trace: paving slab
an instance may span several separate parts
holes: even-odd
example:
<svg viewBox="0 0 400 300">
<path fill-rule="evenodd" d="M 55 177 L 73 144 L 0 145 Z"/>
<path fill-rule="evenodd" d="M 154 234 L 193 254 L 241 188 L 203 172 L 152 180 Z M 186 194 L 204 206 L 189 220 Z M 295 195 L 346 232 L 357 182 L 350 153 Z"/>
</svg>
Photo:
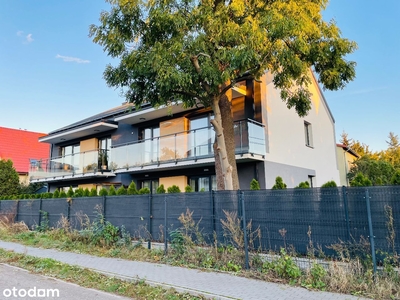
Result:
<svg viewBox="0 0 400 300">
<path fill-rule="evenodd" d="M 162 286 L 168 288 L 173 288 L 180 292 L 187 292 L 194 295 L 202 295 L 211 299 L 244 299 L 248 300 L 271 299 L 278 300 L 291 299 L 318 300 L 322 299 L 335 300 L 347 300 L 363 299 L 355 296 L 317 291 L 312 291 L 299 287 L 294 287 L 287 285 L 240 277 L 233 274 L 203 271 L 199 270 L 154 263 L 127 260 L 116 258 L 99 257 L 86 254 L 81 254 L 69 252 L 64 252 L 52 249 L 45 249 L 30 247 L 16 243 L 0 241 L 0 248 L 37 257 L 46 258 L 50 258 L 71 265 L 75 265 L 113 276 L 128 280 L 142 280 L 151 285 Z"/>
</svg>

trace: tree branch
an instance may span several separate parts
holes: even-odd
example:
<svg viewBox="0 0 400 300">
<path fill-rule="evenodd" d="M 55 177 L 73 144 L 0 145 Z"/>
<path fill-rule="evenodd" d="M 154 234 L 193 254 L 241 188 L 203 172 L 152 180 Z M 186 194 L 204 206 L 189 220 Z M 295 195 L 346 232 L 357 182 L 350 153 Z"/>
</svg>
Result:
<svg viewBox="0 0 400 300">
<path fill-rule="evenodd" d="M 191 56 L 190 59 L 196 71 L 200 76 L 200 83 L 208 94 L 210 95 L 211 93 L 211 89 L 208 83 L 205 82 L 201 77 L 201 68 L 198 59 L 198 55 L 196 55 L 195 56 Z M 208 54 L 200 53 L 199 56 L 200 54 L 204 55 L 206 55 Z"/>
</svg>

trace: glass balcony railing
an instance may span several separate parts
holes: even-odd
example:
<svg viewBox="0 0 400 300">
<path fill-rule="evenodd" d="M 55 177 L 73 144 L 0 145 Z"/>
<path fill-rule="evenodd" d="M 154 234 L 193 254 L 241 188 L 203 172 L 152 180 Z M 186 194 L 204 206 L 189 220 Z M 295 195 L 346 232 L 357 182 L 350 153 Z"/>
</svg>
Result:
<svg viewBox="0 0 400 300">
<path fill-rule="evenodd" d="M 31 179 L 39 179 L 64 176 L 67 175 L 83 174 L 92 172 L 104 171 L 109 170 L 108 162 L 109 152 L 108 150 L 99 149 L 101 150 L 95 150 L 77 153 L 50 159 L 41 159 L 37 160 L 33 159 L 30 160 L 30 168 L 29 175 Z"/>
<path fill-rule="evenodd" d="M 155 138 L 137 141 L 130 143 L 114 146 L 111 151 L 110 160 L 110 167 L 112 170 L 156 164 L 172 161 L 187 160 L 214 156 L 213 151 L 213 145 L 215 137 L 215 133 L 212 127 L 208 127 Z M 261 155 L 265 155 L 265 136 L 262 124 L 249 120 L 244 120 L 235 122 L 234 127 L 236 151 L 237 154 L 244 154 L 248 153 Z"/>
<path fill-rule="evenodd" d="M 147 165 L 157 165 L 166 162 L 185 160 L 194 160 L 202 158 L 213 157 L 213 145 L 215 138 L 215 133 L 212 127 L 207 127 L 188 131 L 134 142 L 115 146 L 110 150 L 97 150 L 82 152 L 50 159 L 36 160 L 31 160 L 29 176 L 32 180 L 82 174 L 110 171 L 114 171 L 120 169 L 127 169 L 131 167 L 139 167 Z M 236 154 L 250 154 L 265 155 L 265 136 L 263 125 L 251 120 L 243 120 L 234 123 L 234 137 L 236 148 Z"/>
</svg>

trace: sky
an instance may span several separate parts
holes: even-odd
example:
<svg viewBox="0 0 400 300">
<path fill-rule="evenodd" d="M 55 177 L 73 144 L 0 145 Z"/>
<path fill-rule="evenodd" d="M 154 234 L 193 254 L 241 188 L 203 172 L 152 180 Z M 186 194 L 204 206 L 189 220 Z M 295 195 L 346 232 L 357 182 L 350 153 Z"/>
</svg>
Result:
<svg viewBox="0 0 400 300">
<path fill-rule="evenodd" d="M 99 24 L 98 19 L 102 10 L 109 10 L 109 5 L 101 0 L 36 1 L 26 0 L 0 0 L 0 126 L 39 132 L 47 133 L 121 104 L 124 100 L 119 91 L 107 86 L 102 76 L 106 64 L 117 64 L 103 50 L 101 46 L 94 44 L 88 36 L 90 24 Z M 326 21 L 334 20 L 341 30 L 342 36 L 358 43 L 358 50 L 346 58 L 357 63 L 355 80 L 339 91 L 323 91 L 335 120 L 336 139 L 340 141 L 340 134 L 344 131 L 352 138 L 368 145 L 372 151 L 385 150 L 387 146 L 386 141 L 390 131 L 400 136 L 400 99 L 397 89 L 400 85 L 400 0 L 375 1 L 371 0 L 331 0 L 323 14 Z"/>
</svg>

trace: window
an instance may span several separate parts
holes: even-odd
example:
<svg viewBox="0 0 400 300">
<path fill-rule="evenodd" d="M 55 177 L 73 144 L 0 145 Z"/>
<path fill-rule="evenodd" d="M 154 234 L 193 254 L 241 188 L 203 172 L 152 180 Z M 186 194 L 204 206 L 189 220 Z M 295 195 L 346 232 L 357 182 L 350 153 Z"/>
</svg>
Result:
<svg viewBox="0 0 400 300">
<path fill-rule="evenodd" d="M 192 187 L 193 191 L 197 192 L 201 191 L 202 192 L 213 190 L 216 190 L 216 176 L 214 175 L 210 176 L 198 177 L 191 177 L 189 183 L 190 181 L 190 186 Z"/>
<path fill-rule="evenodd" d="M 313 147 L 312 136 L 312 129 L 311 124 L 305 121 L 304 123 L 305 141 L 305 145 L 309 147 Z"/>
<path fill-rule="evenodd" d="M 144 180 L 138 183 L 140 188 L 143 188 L 148 187 L 152 194 L 156 194 L 157 190 L 159 186 L 159 181 L 158 179 L 155 179 L 151 180 Z"/>
</svg>

